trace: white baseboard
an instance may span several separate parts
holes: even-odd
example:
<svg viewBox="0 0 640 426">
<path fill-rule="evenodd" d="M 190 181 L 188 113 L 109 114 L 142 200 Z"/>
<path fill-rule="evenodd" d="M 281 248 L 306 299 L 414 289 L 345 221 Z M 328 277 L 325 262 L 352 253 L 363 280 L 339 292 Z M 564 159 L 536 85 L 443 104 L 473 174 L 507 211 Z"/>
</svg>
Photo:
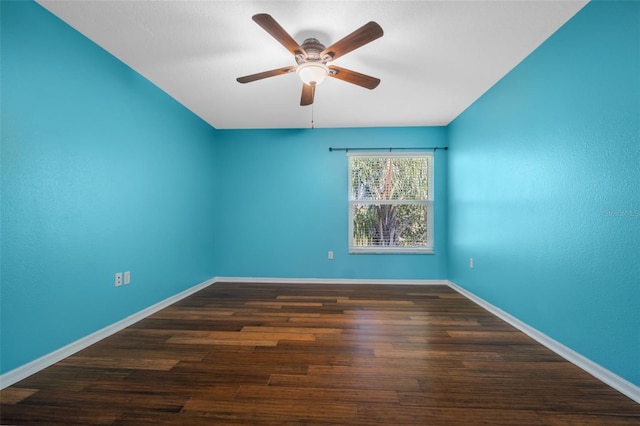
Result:
<svg viewBox="0 0 640 426">
<path fill-rule="evenodd" d="M 637 386 L 612 372 L 560 343 L 543 333 L 496 307 L 452 282 L 449 282 L 448 286 L 493 314 L 516 328 L 565 359 L 593 376 L 608 385 L 640 404 L 640 387 Z"/>
<path fill-rule="evenodd" d="M 63 347 L 26 364 L 0 375 L 0 389 L 7 387 L 34 374 L 43 369 L 119 331 L 149 316 L 214 283 L 215 279 L 210 279 L 175 295 L 146 308 L 119 321 L 82 338 Z"/>
<path fill-rule="evenodd" d="M 415 280 L 393 279 L 353 279 L 331 278 L 275 278 L 253 277 L 214 277 L 215 282 L 234 283 L 254 283 L 309 284 L 365 284 L 388 285 L 449 285 L 449 280 Z"/>
</svg>

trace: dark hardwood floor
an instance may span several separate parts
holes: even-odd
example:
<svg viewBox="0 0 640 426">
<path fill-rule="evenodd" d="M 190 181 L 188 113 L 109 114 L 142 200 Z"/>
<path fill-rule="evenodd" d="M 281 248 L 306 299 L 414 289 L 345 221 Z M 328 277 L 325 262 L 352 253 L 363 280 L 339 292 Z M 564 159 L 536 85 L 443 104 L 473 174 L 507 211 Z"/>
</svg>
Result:
<svg viewBox="0 0 640 426">
<path fill-rule="evenodd" d="M 213 424 L 262 425 L 310 424 L 369 425 L 640 425 L 640 405 L 610 388 L 447 287 L 437 286 L 215 284 L 100 342 L 2 391 L 1 424 L 209 425 Z"/>
</svg>

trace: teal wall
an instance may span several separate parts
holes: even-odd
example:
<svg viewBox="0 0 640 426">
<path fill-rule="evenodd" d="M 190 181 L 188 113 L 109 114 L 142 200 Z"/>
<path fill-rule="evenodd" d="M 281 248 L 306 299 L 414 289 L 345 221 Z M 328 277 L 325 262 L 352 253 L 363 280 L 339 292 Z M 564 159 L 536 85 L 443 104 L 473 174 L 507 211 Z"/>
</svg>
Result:
<svg viewBox="0 0 640 426">
<path fill-rule="evenodd" d="M 216 132 L 216 144 L 221 161 L 218 167 L 218 202 L 226 207 L 219 212 L 221 226 L 217 234 L 220 249 L 216 257 L 218 276 L 376 279 L 447 279 L 446 236 L 447 223 L 446 200 L 447 152 L 440 150 L 435 154 L 435 246 L 433 255 L 415 254 L 390 255 L 348 254 L 348 171 L 346 153 L 339 151 L 329 152 L 329 147 L 416 147 L 445 146 L 447 130 L 443 127 L 415 128 L 262 130 L 225 130 Z M 334 251 L 334 260 L 327 260 L 328 250 Z"/>
<path fill-rule="evenodd" d="M 1 128 L 1 372 L 5 372 L 59 348 L 215 275 L 213 259 L 216 203 L 212 190 L 216 177 L 210 165 L 215 159 L 213 129 L 156 87 L 33 2 L 1 2 L 2 95 Z M 132 285 L 115 288 L 114 273 L 131 270 Z"/>
<path fill-rule="evenodd" d="M 452 281 L 631 382 L 640 386 L 640 2 L 592 2 L 587 6 L 450 125 L 449 178 L 449 276 Z M 469 269 L 469 258 L 475 259 L 475 269 Z"/>
</svg>

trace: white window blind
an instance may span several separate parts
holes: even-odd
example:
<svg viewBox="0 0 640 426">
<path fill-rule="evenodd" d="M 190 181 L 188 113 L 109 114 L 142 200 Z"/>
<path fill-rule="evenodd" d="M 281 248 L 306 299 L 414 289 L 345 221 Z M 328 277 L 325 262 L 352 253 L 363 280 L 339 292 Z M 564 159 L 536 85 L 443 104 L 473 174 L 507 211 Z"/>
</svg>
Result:
<svg viewBox="0 0 640 426">
<path fill-rule="evenodd" d="M 433 253 L 433 153 L 348 153 L 349 165 L 349 249 L 350 253 Z"/>
</svg>

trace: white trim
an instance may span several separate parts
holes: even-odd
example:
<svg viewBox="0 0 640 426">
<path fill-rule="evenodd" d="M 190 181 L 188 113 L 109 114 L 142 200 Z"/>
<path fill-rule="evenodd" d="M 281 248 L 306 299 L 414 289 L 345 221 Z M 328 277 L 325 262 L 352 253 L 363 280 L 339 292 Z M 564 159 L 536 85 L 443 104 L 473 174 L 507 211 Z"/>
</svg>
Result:
<svg viewBox="0 0 640 426">
<path fill-rule="evenodd" d="M 553 339 L 545 334 L 521 321 L 450 281 L 448 282 L 449 287 L 490 312 L 504 321 L 516 328 L 576 366 L 640 404 L 640 387 L 637 386 L 587 358 Z"/>
<path fill-rule="evenodd" d="M 414 247 L 392 246 L 367 246 L 369 247 L 354 246 L 354 247 L 349 248 L 348 254 L 387 254 L 391 255 L 396 254 L 415 254 L 419 255 L 434 254 L 433 247 Z"/>
<path fill-rule="evenodd" d="M 0 389 L 7 387 L 34 374 L 91 345 L 122 330 L 127 327 L 157 312 L 214 283 L 215 279 L 210 279 L 181 292 L 144 309 L 108 326 L 28 363 L 0 375 Z"/>
<path fill-rule="evenodd" d="M 353 279 L 331 278 L 276 278 L 254 277 L 214 277 L 215 282 L 234 283 L 266 283 L 299 284 L 365 284 L 388 285 L 449 285 L 449 280 L 415 280 L 393 279 Z"/>
</svg>

